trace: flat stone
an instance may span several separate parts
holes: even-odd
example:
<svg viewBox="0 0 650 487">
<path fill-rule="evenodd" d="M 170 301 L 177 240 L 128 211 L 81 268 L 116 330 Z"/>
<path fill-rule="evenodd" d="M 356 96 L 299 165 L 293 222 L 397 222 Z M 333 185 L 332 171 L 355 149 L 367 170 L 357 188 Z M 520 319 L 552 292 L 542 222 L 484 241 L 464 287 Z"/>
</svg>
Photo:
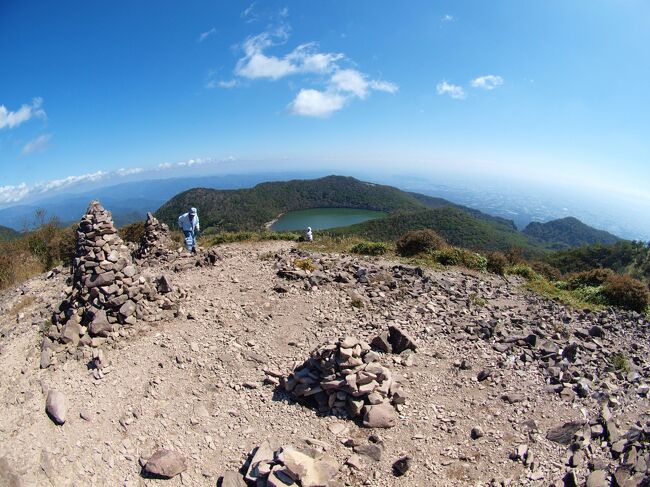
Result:
<svg viewBox="0 0 650 487">
<path fill-rule="evenodd" d="M 610 483 L 607 479 L 607 473 L 602 470 L 596 470 L 591 472 L 588 477 L 586 481 L 586 487 L 609 487 Z"/>
<path fill-rule="evenodd" d="M 366 406 L 364 408 L 365 412 L 363 420 L 363 426 L 370 428 L 390 428 L 395 426 L 399 417 L 391 404 L 387 402 L 378 405 Z"/>
<path fill-rule="evenodd" d="M 237 472 L 231 471 L 227 471 L 221 478 L 221 487 L 246 487 L 246 484 L 241 475 Z"/>
<path fill-rule="evenodd" d="M 245 480 L 252 482 L 256 481 L 259 475 L 258 467 L 260 463 L 264 463 L 272 461 L 274 457 L 274 453 L 269 442 L 264 440 L 258 447 L 255 451 L 250 463 L 249 468 L 245 476 Z"/>
<path fill-rule="evenodd" d="M 372 348 L 378 350 L 382 352 L 389 353 L 392 349 L 391 345 L 388 340 L 388 332 L 383 332 L 374 338 L 373 339 L 370 344 Z"/>
<path fill-rule="evenodd" d="M 61 425 L 65 423 L 67 410 L 66 399 L 64 394 L 57 390 L 53 389 L 48 392 L 46 403 L 46 411 L 49 416 L 56 424 Z"/>
<path fill-rule="evenodd" d="M 85 285 L 88 288 L 99 287 L 108 285 L 112 284 L 115 280 L 115 275 L 113 271 L 109 271 L 103 273 L 90 276 L 86 278 Z"/>
<path fill-rule="evenodd" d="M 187 469 L 186 460 L 184 456 L 177 452 L 169 450 L 162 449 L 155 452 L 148 460 L 144 467 L 144 471 L 148 474 L 154 476 L 166 478 L 171 478 L 183 472 Z"/>
<path fill-rule="evenodd" d="M 509 393 L 502 396 L 502 399 L 510 404 L 512 404 L 522 402 L 525 400 L 525 396 L 523 394 L 517 393 Z"/>
<path fill-rule="evenodd" d="M 377 462 L 381 461 L 382 449 L 379 445 L 375 444 L 364 444 L 366 445 L 361 445 L 353 447 L 353 451 L 358 454 L 369 458 Z"/>
<path fill-rule="evenodd" d="M 560 426 L 550 429 L 545 437 L 549 440 L 561 444 L 568 445 L 572 441 L 574 434 L 584 426 L 584 422 L 569 422 Z"/>
<path fill-rule="evenodd" d="M 292 477 L 300 481 L 301 487 L 319 487 L 328 486 L 330 482 L 338 472 L 338 465 L 331 460 L 324 458 L 316 460 L 290 446 L 283 448 L 278 458 L 284 465 L 290 473 Z"/>
</svg>

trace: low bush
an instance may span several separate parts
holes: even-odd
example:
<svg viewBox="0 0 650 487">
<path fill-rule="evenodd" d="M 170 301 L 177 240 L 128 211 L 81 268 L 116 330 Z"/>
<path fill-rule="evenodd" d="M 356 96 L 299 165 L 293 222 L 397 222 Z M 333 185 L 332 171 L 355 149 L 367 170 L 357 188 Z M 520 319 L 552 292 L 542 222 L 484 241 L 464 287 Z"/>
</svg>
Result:
<svg viewBox="0 0 650 487">
<path fill-rule="evenodd" d="M 522 248 L 516 247 L 512 247 L 504 254 L 511 266 L 523 263 L 525 262 L 524 253 Z"/>
<path fill-rule="evenodd" d="M 386 244 L 381 242 L 362 241 L 357 243 L 350 248 L 350 252 L 358 254 L 375 256 L 387 254 L 388 248 Z"/>
<path fill-rule="evenodd" d="M 125 241 L 137 244 L 140 244 L 145 232 L 145 221 L 139 221 L 126 225 L 122 226 L 118 231 L 119 236 Z"/>
<path fill-rule="evenodd" d="M 495 274 L 503 276 L 505 273 L 508 266 L 509 262 L 507 258 L 503 253 L 499 252 L 492 252 L 487 255 L 487 270 Z"/>
<path fill-rule="evenodd" d="M 647 287 L 640 281 L 629 276 L 621 276 L 613 274 L 609 277 L 602 286 L 602 292 L 607 300 L 608 304 L 643 313 L 648 306 L 650 299 Z"/>
<path fill-rule="evenodd" d="M 316 266 L 314 264 L 312 259 L 308 257 L 307 258 L 303 258 L 295 259 L 294 263 L 293 263 L 296 268 L 311 272 L 315 270 L 316 270 Z"/>
<path fill-rule="evenodd" d="M 508 274 L 517 275 L 529 280 L 537 279 L 540 277 L 530 266 L 522 264 L 518 264 L 508 268 L 507 271 Z"/>
<path fill-rule="evenodd" d="M 419 230 L 410 231 L 399 238 L 396 242 L 396 250 L 399 255 L 404 256 L 413 256 L 422 253 L 431 252 L 442 249 L 446 246 L 444 239 L 435 232 L 429 229 Z"/>
<path fill-rule="evenodd" d="M 486 271 L 488 262 L 487 258 L 477 253 L 464 249 L 448 247 L 440 250 L 434 251 L 432 254 L 437 262 L 443 265 L 463 266 L 464 267 L 480 271 Z"/>
<path fill-rule="evenodd" d="M 590 286 L 601 286 L 609 279 L 615 275 L 614 270 L 603 268 L 599 268 L 586 271 L 575 273 L 568 276 L 567 281 L 569 289 L 575 289 L 579 287 Z"/>
<path fill-rule="evenodd" d="M 548 279 L 552 281 L 559 281 L 562 277 L 562 273 L 558 269 L 551 265 L 547 263 L 540 261 L 534 261 L 530 263 L 531 268 L 538 274 L 543 276 Z"/>
<path fill-rule="evenodd" d="M 601 305 L 607 305 L 608 301 L 607 297 L 603 294 L 603 286 L 581 286 L 571 291 L 577 298 L 581 300 L 592 304 Z"/>
</svg>

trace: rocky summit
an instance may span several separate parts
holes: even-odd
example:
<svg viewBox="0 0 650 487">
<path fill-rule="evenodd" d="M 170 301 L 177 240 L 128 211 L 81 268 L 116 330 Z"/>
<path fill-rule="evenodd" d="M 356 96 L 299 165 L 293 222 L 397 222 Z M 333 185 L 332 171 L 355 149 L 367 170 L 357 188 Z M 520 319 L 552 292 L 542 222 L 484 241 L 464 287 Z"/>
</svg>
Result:
<svg viewBox="0 0 650 487">
<path fill-rule="evenodd" d="M 194 255 L 173 251 L 140 267 L 117 236 L 107 211 L 94 203 L 79 224 L 76 260 L 69 274 L 64 268 L 30 280 L 0 296 L 0 408 L 0 485 L 228 486 L 641 486 L 649 483 L 650 443 L 650 324 L 643 315 L 612 309 L 595 312 L 571 309 L 525 290 L 519 277 L 503 277 L 457 269 L 426 269 L 387 259 L 314 252 L 286 241 L 230 244 Z"/>
</svg>

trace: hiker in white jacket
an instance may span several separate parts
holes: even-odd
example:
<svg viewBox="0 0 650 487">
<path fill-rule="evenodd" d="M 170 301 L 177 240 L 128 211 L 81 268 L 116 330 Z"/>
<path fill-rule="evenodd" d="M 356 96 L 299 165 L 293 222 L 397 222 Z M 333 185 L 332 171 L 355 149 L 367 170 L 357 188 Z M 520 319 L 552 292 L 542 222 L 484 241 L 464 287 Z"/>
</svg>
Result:
<svg viewBox="0 0 650 487">
<path fill-rule="evenodd" d="M 198 213 L 196 208 L 192 207 L 188 212 L 179 216 L 178 221 L 178 225 L 183 232 L 185 237 L 185 245 L 188 251 L 196 254 L 196 237 L 200 229 Z"/>
</svg>

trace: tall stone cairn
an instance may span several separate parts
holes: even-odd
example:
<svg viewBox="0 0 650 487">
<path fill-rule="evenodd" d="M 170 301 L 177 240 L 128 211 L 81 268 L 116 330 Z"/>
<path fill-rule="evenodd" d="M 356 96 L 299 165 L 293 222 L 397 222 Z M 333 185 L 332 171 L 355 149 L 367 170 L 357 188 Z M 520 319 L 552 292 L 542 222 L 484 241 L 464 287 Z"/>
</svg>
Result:
<svg viewBox="0 0 650 487">
<path fill-rule="evenodd" d="M 144 299 L 155 299 L 157 292 L 156 287 L 140 276 L 127 247 L 119 236 L 113 223 L 111 214 L 97 201 L 92 201 L 82 218 L 76 231 L 76 253 L 72 268 L 72 290 L 70 295 L 61 305 L 55 319 L 59 326 L 61 342 L 77 345 L 80 340 L 89 342 L 92 336 L 106 337 L 123 325 L 132 325 L 136 323 L 136 317 L 141 311 L 138 303 Z"/>
<path fill-rule="evenodd" d="M 169 227 L 165 224 L 158 221 L 151 212 L 148 212 L 144 228 L 144 234 L 141 240 L 140 245 L 136 252 L 136 258 L 141 259 L 152 257 L 160 257 L 165 256 L 171 253 L 172 241 L 169 235 Z"/>
</svg>

